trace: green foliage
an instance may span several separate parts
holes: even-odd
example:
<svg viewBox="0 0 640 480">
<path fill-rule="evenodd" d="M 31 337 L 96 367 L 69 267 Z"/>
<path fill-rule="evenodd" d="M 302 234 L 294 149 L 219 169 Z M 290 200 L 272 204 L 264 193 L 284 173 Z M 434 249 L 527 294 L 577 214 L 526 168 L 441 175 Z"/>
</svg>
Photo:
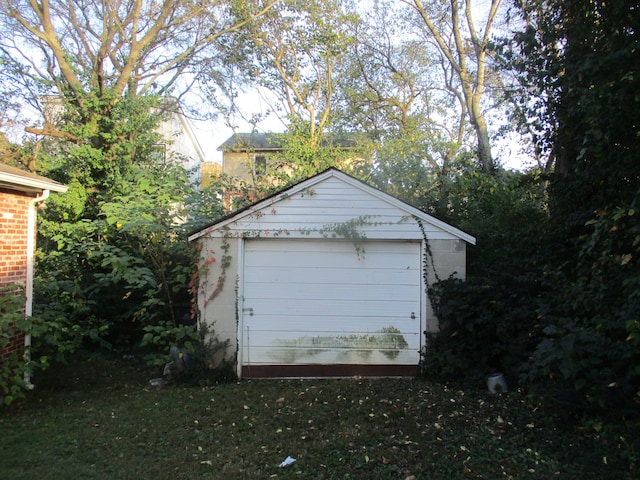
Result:
<svg viewBox="0 0 640 480">
<path fill-rule="evenodd" d="M 0 351 L 4 353 L 0 367 L 0 400 L 4 399 L 4 404 L 8 405 L 17 399 L 25 398 L 25 392 L 33 387 L 25 379 L 30 377 L 36 369 L 46 369 L 52 360 L 50 356 L 41 353 L 36 355 L 34 351 L 39 350 L 37 347 L 39 339 L 50 336 L 57 326 L 42 318 L 25 316 L 25 299 L 24 290 L 20 285 L 11 284 L 0 287 Z M 29 335 L 31 339 L 31 347 L 20 345 L 18 349 L 7 353 L 6 349 L 18 334 L 20 339 L 24 335 Z"/>
<path fill-rule="evenodd" d="M 201 324 L 199 329 L 194 325 L 174 325 L 168 322 L 164 324 L 146 326 L 140 345 L 147 365 L 155 367 L 165 367 L 163 373 L 172 380 L 182 382 L 212 384 L 226 381 L 235 380 L 234 364 L 226 359 L 226 352 L 230 344 L 229 340 L 220 341 L 217 335 L 209 330 L 205 324 Z"/>
<path fill-rule="evenodd" d="M 529 378 L 542 384 L 549 395 L 582 408 L 633 406 L 638 399 L 640 363 L 635 342 L 638 301 L 638 245 L 640 241 L 637 218 L 640 179 L 639 142 L 637 122 L 640 54 L 637 2 L 536 1 L 522 2 L 521 7 L 528 29 L 517 37 L 523 78 L 536 87 L 540 96 L 530 111 L 544 134 L 538 146 L 552 154 L 555 170 L 550 179 L 550 227 L 547 234 L 548 252 L 544 274 L 551 287 L 538 306 L 544 335 L 532 357 Z"/>
<path fill-rule="evenodd" d="M 102 314 L 99 306 L 100 298 L 94 285 L 83 285 L 82 281 L 87 278 L 66 279 L 61 272 L 48 272 L 47 278 L 36 278 L 34 289 L 36 293 L 34 300 L 33 313 L 40 327 L 32 336 L 33 351 L 48 365 L 51 361 L 64 362 L 69 355 L 83 348 L 110 348 L 110 344 L 105 340 L 110 332 L 109 308 L 103 308 Z"/>
<path fill-rule="evenodd" d="M 640 354 L 638 350 L 638 313 L 640 309 L 640 273 L 638 261 L 640 257 L 640 227 L 637 221 L 635 208 L 625 207 L 608 212 L 600 211 L 589 223 L 592 231 L 580 241 L 576 264 L 564 267 L 567 272 L 553 271 L 554 284 L 560 285 L 541 307 L 542 320 L 546 326 L 544 339 L 538 346 L 533 355 L 530 375 L 533 380 L 554 385 L 559 398 L 572 401 L 587 407 L 631 407 L 640 396 Z"/>
<path fill-rule="evenodd" d="M 355 16 L 346 11 L 349 5 L 337 0 L 308 0 L 304 2 L 275 2 L 265 15 L 250 24 L 246 35 L 235 35 L 229 62 L 238 68 L 234 78 L 243 80 L 248 86 L 257 87 L 268 92 L 270 97 L 278 99 L 274 109 L 277 116 L 288 121 L 288 131 L 299 131 L 299 126 L 304 125 L 304 131 L 308 133 L 313 144 L 317 145 L 331 124 L 335 98 L 337 69 L 353 40 L 353 30 Z M 253 120 L 256 124 L 260 120 L 254 116 Z"/>
<path fill-rule="evenodd" d="M 18 355 L 16 352 L 12 352 L 3 358 L 0 367 L 0 407 L 10 405 L 15 400 L 25 397 L 25 391 L 27 388 L 23 378 L 25 361 L 22 355 Z M 3 329 L 0 333 L 3 337 L 12 331 Z"/>
<path fill-rule="evenodd" d="M 526 173 L 500 170 L 490 174 L 477 171 L 469 161 L 460 161 L 447 181 L 443 182 L 439 200 L 429 211 L 439 217 L 444 217 L 460 228 L 470 231 L 477 237 L 487 237 L 493 235 L 509 235 L 527 230 L 531 224 L 538 226 L 547 220 L 546 193 L 541 185 L 541 176 L 534 170 Z M 489 250 L 482 253 L 491 253 Z"/>
<path fill-rule="evenodd" d="M 539 303 L 550 287 L 543 274 L 546 255 L 545 244 L 540 242 L 540 236 L 545 230 L 546 219 L 544 198 L 533 174 L 498 172 L 494 175 L 482 174 L 470 169 L 447 183 L 442 204 L 446 205 L 445 218 L 466 231 L 472 232 L 477 239 L 477 246 L 469 247 L 467 281 L 452 278 L 442 279 L 429 287 L 428 295 L 440 324 L 440 333 L 427 335 L 427 347 L 422 356 L 421 369 L 426 377 L 476 381 L 495 371 L 502 371 L 515 383 L 541 336 L 542 327 L 538 313 Z"/>
<path fill-rule="evenodd" d="M 437 283 L 428 291 L 434 307 L 434 311 L 440 322 L 440 331 L 436 334 L 427 333 L 427 346 L 421 358 L 421 370 L 426 377 L 446 380 L 479 381 L 494 371 L 501 371 L 515 384 L 540 337 L 540 322 L 534 309 L 536 298 L 540 293 L 540 286 L 532 282 L 532 276 L 524 274 L 520 276 L 502 275 L 497 274 L 492 277 L 471 277 L 467 281 L 451 278 Z"/>
<path fill-rule="evenodd" d="M 134 165 L 151 164 L 157 159 L 154 155 L 154 147 L 160 140 L 156 128 L 163 115 L 160 100 L 155 96 L 129 97 L 116 100 L 113 92 L 89 92 L 79 99 L 60 99 L 63 112 L 63 122 L 59 129 L 67 135 L 68 141 L 50 140 L 45 142 L 40 160 L 40 167 L 49 177 L 66 184 L 73 184 L 87 196 L 85 208 L 95 207 L 102 195 L 109 195 L 127 193 L 127 181 Z M 61 204 L 61 213 L 68 211 L 66 200 L 52 200 L 53 205 Z"/>
<path fill-rule="evenodd" d="M 186 354 L 195 355 L 197 346 L 200 342 L 201 338 L 195 325 L 176 325 L 171 322 L 168 322 L 155 325 L 148 325 L 143 328 L 144 333 L 139 347 L 150 352 L 143 355 L 148 365 L 155 366 L 163 366 L 171 360 L 169 354 L 171 347 L 176 347 L 180 353 L 180 359 Z"/>
<path fill-rule="evenodd" d="M 433 139 L 420 132 L 409 131 L 392 138 L 385 139 L 375 151 L 376 167 L 371 179 L 376 186 L 388 193 L 397 197 L 408 203 L 431 213 L 439 205 L 443 184 L 453 178 L 455 173 L 449 170 L 451 166 L 440 165 L 436 160 L 437 156 L 433 151 Z"/>
<path fill-rule="evenodd" d="M 94 340 L 98 332 L 102 334 L 108 333 L 108 341 L 124 347 L 130 344 L 144 325 L 167 319 L 174 322 L 175 308 L 190 302 L 188 285 L 194 273 L 195 248 L 186 241 L 183 220 L 187 215 L 182 202 L 187 194 L 186 172 L 181 168 L 170 166 L 132 166 L 132 175 L 129 181 L 129 193 L 114 195 L 107 201 L 99 202 L 97 218 L 74 222 L 42 221 L 41 232 L 49 241 L 47 255 L 41 257 L 38 268 L 48 276 L 38 293 L 36 308 L 37 313 L 66 326 L 58 332 L 79 335 L 68 339 L 71 345 L 79 347 L 84 336 Z"/>
<path fill-rule="evenodd" d="M 378 181 L 384 182 L 385 175 L 392 174 L 389 188 L 402 199 L 474 235 L 478 246 L 468 248 L 467 281 L 436 278 L 435 284 L 428 286 L 428 295 L 440 324 L 440 334 L 427 334 L 426 346 L 421 358 L 421 372 L 428 378 L 469 381 L 476 382 L 493 371 L 502 371 L 515 383 L 542 334 L 538 310 L 539 299 L 550 287 L 543 274 L 546 256 L 546 248 L 540 237 L 547 229 L 546 196 L 540 184 L 540 176 L 534 171 L 526 173 L 499 171 L 489 174 L 478 171 L 470 158 L 459 158 L 450 164 L 447 174 L 419 161 L 417 155 L 413 163 L 388 164 Z M 428 270 L 430 258 L 425 258 L 425 266 Z"/>
<path fill-rule="evenodd" d="M 202 384 L 209 384 L 225 383 L 237 381 L 235 357 L 228 358 L 227 351 L 231 343 L 229 339 L 222 341 L 213 330 L 202 321 L 199 325 L 198 331 L 200 338 L 196 346 L 195 356 L 196 362 L 186 373 L 185 380 L 195 383 Z"/>
<path fill-rule="evenodd" d="M 23 379 L 24 373 L 28 371 L 29 367 L 22 351 L 13 351 L 7 355 L 5 350 L 11 343 L 15 336 L 21 332 L 26 332 L 27 322 L 24 314 L 25 298 L 23 290 L 20 286 L 11 284 L 0 288 L 0 353 L 4 353 L 0 367 L 0 404 L 10 405 L 14 399 L 23 397 L 26 386 Z"/>
<path fill-rule="evenodd" d="M 238 195 L 233 198 L 231 208 L 234 209 L 244 206 L 250 202 L 251 193 L 252 188 L 248 185 L 226 175 L 219 175 L 205 187 L 199 190 L 195 189 L 186 192 L 185 199 L 185 204 L 188 208 L 188 215 L 184 227 L 189 232 L 194 231 L 208 224 L 213 220 L 221 217 L 228 213 L 222 200 L 231 192 L 238 192 Z"/>
<path fill-rule="evenodd" d="M 334 133 L 319 129 L 313 132 L 308 122 L 293 118 L 287 130 L 281 137 L 282 151 L 277 157 L 269 160 L 266 179 L 272 183 L 271 188 L 280 188 L 305 179 L 331 167 L 338 168 L 359 178 L 370 169 L 370 155 L 369 146 L 356 135 L 350 134 Z"/>
<path fill-rule="evenodd" d="M 112 346 L 120 350 L 134 348 L 138 343 L 144 326 L 176 322 L 176 312 L 191 305 L 191 284 L 195 274 L 196 250 L 186 239 L 188 229 L 203 222 L 203 217 L 221 209 L 221 201 L 213 191 L 202 197 L 195 186 L 189 184 L 188 174 L 179 164 L 180 158 L 160 159 L 155 152 L 159 137 L 156 131 L 164 107 L 171 106 L 155 97 L 128 97 L 117 99 L 108 92 L 91 92 L 80 98 L 66 101 L 61 129 L 72 141 L 49 141 L 43 148 L 42 166 L 48 176 L 69 184 L 69 193 L 52 197 L 39 221 L 38 273 L 34 313 L 49 326 L 36 343 L 44 355 L 59 359 L 79 349 Z M 188 212 L 191 203 L 198 205 L 191 218 Z"/>
</svg>

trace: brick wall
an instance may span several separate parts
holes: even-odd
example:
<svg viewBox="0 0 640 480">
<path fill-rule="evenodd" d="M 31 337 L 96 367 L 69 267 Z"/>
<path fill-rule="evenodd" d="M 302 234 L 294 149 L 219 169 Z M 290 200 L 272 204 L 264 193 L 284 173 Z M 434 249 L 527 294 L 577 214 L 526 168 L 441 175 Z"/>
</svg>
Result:
<svg viewBox="0 0 640 480">
<path fill-rule="evenodd" d="M 16 283 L 25 286 L 27 277 L 27 248 L 28 212 L 30 197 L 16 192 L 0 189 L 0 287 Z M 20 351 L 24 344 L 24 335 L 20 334 L 14 337 L 7 348 L 0 351 L 0 359 L 15 351 Z"/>
</svg>

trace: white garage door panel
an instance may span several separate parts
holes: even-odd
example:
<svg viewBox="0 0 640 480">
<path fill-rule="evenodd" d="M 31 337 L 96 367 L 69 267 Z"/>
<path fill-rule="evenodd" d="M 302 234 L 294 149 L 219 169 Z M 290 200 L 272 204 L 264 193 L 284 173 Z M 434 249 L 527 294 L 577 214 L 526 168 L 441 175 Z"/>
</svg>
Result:
<svg viewBox="0 0 640 480">
<path fill-rule="evenodd" d="M 410 317 L 412 312 L 417 315 L 417 311 L 411 309 L 411 303 L 406 301 L 373 300 L 365 301 L 353 299 L 335 299 L 324 293 L 321 298 L 317 299 L 310 298 L 306 299 L 292 299 L 284 301 L 278 298 L 253 300 L 249 304 L 254 316 L 263 315 L 275 316 L 280 315 L 312 316 L 318 313 L 325 315 L 342 315 L 347 314 L 360 317 L 364 316 L 405 317 Z M 317 305 L 316 300 L 327 300 L 325 305 Z"/>
<path fill-rule="evenodd" d="M 258 239 L 245 241 L 243 280 L 244 308 L 242 331 L 243 364 L 350 363 L 382 363 L 417 364 L 420 344 L 421 276 L 419 243 L 362 241 L 363 252 L 357 251 L 353 242 L 336 240 L 270 240 Z"/>
<path fill-rule="evenodd" d="M 336 267 L 332 269 L 309 266 L 302 268 L 292 268 L 284 267 L 269 269 L 263 267 L 252 269 L 252 275 L 246 284 L 256 283 L 261 284 L 325 284 L 347 285 L 351 284 L 374 285 L 407 284 L 407 269 L 387 269 L 378 271 L 374 270 L 368 272 L 368 276 L 363 278 L 361 270 Z"/>
<path fill-rule="evenodd" d="M 392 327 L 399 331 L 404 335 L 410 335 L 418 332 L 414 331 L 415 321 L 408 318 L 380 317 L 366 317 L 313 315 L 302 317 L 295 316 L 283 317 L 265 317 L 268 321 L 246 323 L 254 331 L 278 332 L 278 336 L 283 334 L 279 332 L 286 332 L 288 339 L 300 333 L 335 334 L 345 333 L 374 334 Z"/>
<path fill-rule="evenodd" d="M 379 247 L 372 248 L 371 244 L 363 242 L 359 245 L 349 242 L 334 241 L 340 245 L 330 246 L 331 255 L 327 255 L 327 246 L 333 240 L 322 240 L 315 247 L 311 247 L 307 250 L 282 251 L 278 249 L 250 246 L 252 252 L 258 252 L 265 253 L 251 259 L 251 267 L 281 267 L 285 265 L 304 269 L 304 265 L 313 265 L 320 268 L 350 268 L 359 269 L 364 265 L 370 268 L 387 268 L 394 269 L 412 267 L 414 262 L 413 255 L 413 249 L 407 249 L 402 247 L 418 245 L 416 243 L 400 242 L 394 243 L 400 251 L 390 252 Z M 289 262 L 296 252 L 300 254 L 299 263 L 293 264 Z M 317 265 L 314 261 L 314 255 L 323 256 L 323 264 Z M 259 243 L 271 243 L 279 240 L 260 240 Z M 388 246 L 390 242 L 379 244 Z M 301 242 L 311 243 L 311 241 L 302 240 Z M 290 241 L 280 240 L 284 242 L 290 243 Z"/>
<path fill-rule="evenodd" d="M 322 286 L 327 297 L 337 300 L 349 300 L 357 297 L 361 300 L 372 301 L 414 301 L 416 293 L 419 293 L 418 288 L 393 289 L 389 289 L 387 285 L 373 285 L 369 284 L 364 287 L 362 285 L 350 283 L 344 284 L 334 284 L 325 284 Z M 249 287 L 255 289 L 254 302 L 254 310 L 257 310 L 258 306 L 256 302 L 263 299 L 268 300 L 272 299 L 281 292 L 283 287 L 286 288 L 292 298 L 308 300 L 317 298 L 319 284 L 287 283 L 282 282 L 282 285 L 270 284 L 253 285 Z"/>
</svg>

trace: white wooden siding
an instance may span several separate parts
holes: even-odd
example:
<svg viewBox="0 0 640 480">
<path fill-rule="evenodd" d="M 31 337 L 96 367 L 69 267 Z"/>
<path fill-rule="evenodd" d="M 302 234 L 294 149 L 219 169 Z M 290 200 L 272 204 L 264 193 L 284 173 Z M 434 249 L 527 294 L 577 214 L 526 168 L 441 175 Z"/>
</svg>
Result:
<svg viewBox="0 0 640 480">
<path fill-rule="evenodd" d="M 336 227 L 347 223 L 358 224 L 356 229 L 358 234 L 369 239 L 397 239 L 418 240 L 422 239 L 422 234 L 416 221 L 411 212 L 385 200 L 384 195 L 380 197 L 371 195 L 371 189 L 359 188 L 336 177 L 330 176 L 321 182 L 291 194 L 278 195 L 245 212 L 236 219 L 224 223 L 224 229 L 217 225 L 197 235 L 236 236 L 247 237 L 332 238 Z M 460 237 L 436 224 L 423 220 L 423 225 L 429 239 L 455 240 Z"/>
<path fill-rule="evenodd" d="M 391 242 L 365 241 L 357 249 L 352 241 L 337 240 L 285 239 L 269 240 L 245 240 L 243 279 L 243 313 L 240 328 L 243 365 L 332 363 L 417 364 L 421 338 L 421 288 L 420 243 L 400 241 Z"/>
</svg>

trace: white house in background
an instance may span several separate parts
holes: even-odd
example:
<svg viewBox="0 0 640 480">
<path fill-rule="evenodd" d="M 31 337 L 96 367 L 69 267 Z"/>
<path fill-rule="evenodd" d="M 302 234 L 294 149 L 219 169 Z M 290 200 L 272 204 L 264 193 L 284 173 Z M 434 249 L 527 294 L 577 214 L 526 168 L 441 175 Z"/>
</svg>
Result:
<svg viewBox="0 0 640 480">
<path fill-rule="evenodd" d="M 425 282 L 454 275 L 465 278 L 467 244 L 475 244 L 474 237 L 360 181 L 336 169 L 330 169 L 220 219 L 190 235 L 189 240 L 199 242 L 201 273 L 198 295 L 200 317 L 219 338 L 231 342 L 226 358 L 235 362 L 239 377 L 367 376 L 414 376 L 425 341 L 423 331 L 438 331 L 438 324 L 427 299 Z"/>
<path fill-rule="evenodd" d="M 158 127 L 158 132 L 166 142 L 158 145 L 159 151 L 166 157 L 177 154 L 181 160 L 182 165 L 190 172 L 190 178 L 193 183 L 200 183 L 202 176 L 201 166 L 205 161 L 205 155 L 195 135 L 191 124 L 185 115 L 177 99 L 173 98 L 167 98 L 163 103 L 162 108 L 169 114 L 167 119 L 161 121 Z"/>
<path fill-rule="evenodd" d="M 285 140 L 287 135 L 280 133 L 241 132 L 233 134 L 217 148 L 223 153 L 222 166 L 222 174 L 249 182 L 254 178 L 259 178 L 267 172 L 267 166 L 275 160 L 280 160 L 279 156 L 286 150 Z M 329 134 L 322 141 L 322 147 L 332 146 L 345 151 L 354 151 L 358 145 L 356 135 L 352 134 L 343 135 Z M 343 160 L 343 164 L 337 166 L 343 169 L 353 162 L 353 159 Z"/>
</svg>

